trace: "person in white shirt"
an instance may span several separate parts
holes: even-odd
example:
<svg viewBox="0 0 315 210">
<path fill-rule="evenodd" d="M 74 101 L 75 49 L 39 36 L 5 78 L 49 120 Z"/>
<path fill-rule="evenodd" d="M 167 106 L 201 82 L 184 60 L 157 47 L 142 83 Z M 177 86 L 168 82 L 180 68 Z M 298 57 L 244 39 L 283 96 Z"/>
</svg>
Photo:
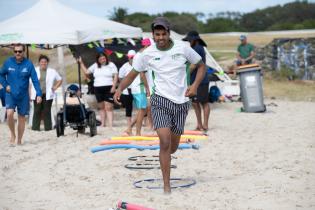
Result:
<svg viewBox="0 0 315 210">
<path fill-rule="evenodd" d="M 44 123 L 44 127 L 45 131 L 53 130 L 52 129 L 51 109 L 53 101 L 56 95 L 55 92 L 58 89 L 62 83 L 62 79 L 58 72 L 54 69 L 48 67 L 49 62 L 49 58 L 45 55 L 39 55 L 39 66 L 35 68 L 42 92 L 42 103 L 40 104 L 36 103 L 36 93 L 35 89 L 31 80 L 30 79 L 31 93 L 31 100 L 33 101 L 33 105 L 34 109 L 32 123 L 32 130 L 40 131 L 40 125 L 41 119 L 43 116 Z"/>
<path fill-rule="evenodd" d="M 127 120 L 127 128 L 124 132 L 124 135 L 129 136 L 133 135 L 132 134 L 132 128 L 133 126 L 136 122 L 136 118 L 132 121 L 133 100 L 131 85 L 129 87 L 124 90 L 123 90 L 121 98 L 122 103 L 125 107 L 126 112 L 125 113 Z M 133 50 L 129 50 L 127 54 L 128 60 L 129 61 L 124 64 L 123 64 L 119 71 L 118 78 L 119 76 L 119 81 L 122 81 L 128 74 L 132 69 L 132 65 L 133 59 L 136 54 L 137 53 Z"/>
<path fill-rule="evenodd" d="M 115 91 L 116 85 L 118 81 L 118 72 L 117 68 L 115 64 L 109 61 L 108 56 L 104 53 L 98 53 L 96 57 L 96 62 L 87 69 L 82 60 L 81 57 L 78 60 L 84 72 L 87 76 L 93 73 L 94 79 L 94 85 L 95 95 L 97 100 L 101 118 L 101 126 L 105 127 L 107 118 L 108 127 L 112 129 L 113 123 L 113 95 Z"/>
<path fill-rule="evenodd" d="M 170 170 L 171 154 L 177 150 L 181 134 L 183 133 L 185 121 L 190 107 L 189 97 L 196 95 L 197 89 L 205 73 L 205 65 L 202 61 L 200 56 L 189 46 L 182 41 L 175 41 L 170 39 L 170 23 L 163 17 L 156 17 L 151 26 L 155 43 L 144 50 L 139 58 L 134 60 L 133 65 L 133 69 L 120 84 L 116 91 L 114 98 L 115 102 L 119 103 L 122 90 L 129 86 L 139 73 L 143 71 L 148 67 L 152 70 L 154 83 L 153 93 L 150 99 L 154 127 L 156 130 L 160 140 L 160 162 L 164 185 L 164 193 L 171 193 L 170 178 Z M 198 71 L 194 83 L 188 86 L 187 81 L 187 73 L 186 63 L 188 62 L 198 66 Z"/>
</svg>

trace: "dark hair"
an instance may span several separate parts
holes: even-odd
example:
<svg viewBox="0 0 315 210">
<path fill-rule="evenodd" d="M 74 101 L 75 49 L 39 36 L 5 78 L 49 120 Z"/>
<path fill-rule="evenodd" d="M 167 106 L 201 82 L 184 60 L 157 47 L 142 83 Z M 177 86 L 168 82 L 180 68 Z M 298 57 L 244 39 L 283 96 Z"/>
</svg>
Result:
<svg viewBox="0 0 315 210">
<path fill-rule="evenodd" d="M 13 50 L 15 47 L 19 47 L 22 46 L 24 52 L 25 50 L 25 45 L 20 43 L 17 43 L 13 45 Z"/>
<path fill-rule="evenodd" d="M 108 55 L 105 53 L 97 53 L 96 58 L 96 62 L 99 69 L 101 66 L 101 64 L 99 62 L 99 58 L 103 56 L 107 57 L 106 58 L 106 65 L 110 64 L 109 63 Z"/>
<path fill-rule="evenodd" d="M 49 58 L 45 55 L 41 54 L 39 57 L 38 61 L 39 63 L 42 59 L 46 59 L 47 62 L 49 62 Z"/>
<path fill-rule="evenodd" d="M 154 30 L 165 30 L 169 33 L 170 33 L 170 29 L 167 29 L 161 25 L 156 25 L 158 26 L 152 26 L 152 33 L 154 33 Z"/>
</svg>

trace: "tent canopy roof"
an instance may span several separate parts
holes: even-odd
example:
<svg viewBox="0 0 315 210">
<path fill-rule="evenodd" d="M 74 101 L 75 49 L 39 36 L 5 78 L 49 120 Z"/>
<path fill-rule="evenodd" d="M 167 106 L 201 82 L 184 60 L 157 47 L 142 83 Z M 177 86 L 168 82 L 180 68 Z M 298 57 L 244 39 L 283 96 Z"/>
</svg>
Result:
<svg viewBox="0 0 315 210">
<path fill-rule="evenodd" d="M 0 44 L 22 43 L 25 44 L 72 44 L 74 45 L 103 39 L 114 38 L 142 37 L 142 29 L 100 18 L 77 11 L 62 4 L 55 0 L 41 0 L 29 9 L 12 18 L 6 20 L 0 23 Z"/>
</svg>

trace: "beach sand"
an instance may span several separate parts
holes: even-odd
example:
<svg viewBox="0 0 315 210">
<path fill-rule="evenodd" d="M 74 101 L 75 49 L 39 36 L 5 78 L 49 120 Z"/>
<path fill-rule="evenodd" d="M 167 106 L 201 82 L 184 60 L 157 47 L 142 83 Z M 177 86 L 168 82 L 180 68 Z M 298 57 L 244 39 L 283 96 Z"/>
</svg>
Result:
<svg viewBox="0 0 315 210">
<path fill-rule="evenodd" d="M 161 190 L 138 189 L 133 186 L 133 182 L 143 179 L 156 178 L 161 178 L 161 173 L 159 169 L 149 170 L 134 170 L 126 169 L 124 165 L 130 163 L 128 157 L 138 155 L 157 155 L 159 151 L 115 150 L 91 153 L 89 149 L 97 145 L 101 140 L 120 135 L 124 129 L 126 124 L 123 110 L 115 112 L 116 117 L 115 126 L 112 130 L 98 127 L 98 135 L 91 137 L 80 134 L 76 138 L 76 132 L 67 126 L 64 137 L 57 138 L 55 130 L 47 132 L 37 132 L 26 129 L 24 137 L 24 146 L 8 147 L 9 132 L 6 124 L 0 124 L 1 135 L 0 172 L 0 210 L 7 210 L 61 210 L 65 209 L 106 210 L 114 207 L 121 200 L 161 210 L 240 209 L 250 209 L 254 210 L 267 209 L 281 210 L 306 209 L 315 209 L 315 103 L 309 102 L 294 102 L 270 100 L 265 102 L 267 109 L 267 113 L 241 113 L 236 111 L 241 107 L 241 103 L 225 103 L 212 105 L 210 121 L 209 140 L 197 142 L 201 145 L 199 150 L 180 150 L 175 153 L 176 158 L 171 162 L 178 167 L 171 171 L 171 177 L 191 178 L 196 180 L 197 184 L 189 188 L 174 189 L 171 195 L 164 195 Z M 187 119 L 186 129 L 195 129 L 195 117 L 192 109 Z"/>
</svg>

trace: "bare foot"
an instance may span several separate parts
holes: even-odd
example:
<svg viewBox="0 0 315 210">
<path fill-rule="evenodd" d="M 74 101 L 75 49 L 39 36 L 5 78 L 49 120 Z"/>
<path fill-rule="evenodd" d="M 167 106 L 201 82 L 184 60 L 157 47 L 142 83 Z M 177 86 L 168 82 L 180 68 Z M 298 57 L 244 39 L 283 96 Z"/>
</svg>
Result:
<svg viewBox="0 0 315 210">
<path fill-rule="evenodd" d="M 202 129 L 206 132 L 207 132 L 209 128 L 207 127 L 209 126 L 202 126 Z"/>
<path fill-rule="evenodd" d="M 169 195 L 167 194 L 171 194 L 171 190 L 170 186 L 164 186 L 164 194 Z"/>
<path fill-rule="evenodd" d="M 10 145 L 15 145 L 15 142 L 16 136 L 11 136 L 10 143 L 9 141 Z"/>
<path fill-rule="evenodd" d="M 132 136 L 132 132 L 129 130 L 125 130 L 122 135 L 123 136 Z"/>
<path fill-rule="evenodd" d="M 22 145 L 22 140 L 18 140 L 17 145 Z"/>
</svg>

